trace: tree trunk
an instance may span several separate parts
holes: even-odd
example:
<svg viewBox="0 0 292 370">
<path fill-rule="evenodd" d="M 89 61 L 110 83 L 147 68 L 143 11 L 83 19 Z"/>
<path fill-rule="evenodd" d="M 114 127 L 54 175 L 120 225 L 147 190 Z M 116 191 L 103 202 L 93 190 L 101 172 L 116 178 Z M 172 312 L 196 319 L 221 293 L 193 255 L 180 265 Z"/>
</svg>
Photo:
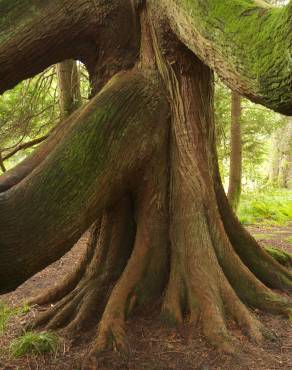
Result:
<svg viewBox="0 0 292 370">
<path fill-rule="evenodd" d="M 231 115 L 231 144 L 230 165 L 229 176 L 228 199 L 232 208 L 236 212 L 239 205 L 241 190 L 242 163 L 242 147 L 241 128 L 240 124 L 241 114 L 241 97 L 236 93 L 232 92 Z"/>
<path fill-rule="evenodd" d="M 292 122 L 291 117 L 287 123 L 284 127 L 278 130 L 273 134 L 271 150 L 270 159 L 269 178 L 269 182 L 274 185 L 281 188 L 285 188 L 292 189 L 292 126 Z"/>
<path fill-rule="evenodd" d="M 127 72 L 120 72 L 84 107 L 72 114 L 32 156 L 0 180 L 0 278 L 0 286 L 2 293 L 13 289 L 33 274 L 64 254 L 94 221 L 87 250 L 76 270 L 59 285 L 33 301 L 40 303 L 55 301 L 55 305 L 39 315 L 33 325 L 45 325 L 50 328 L 66 328 L 68 333 L 77 333 L 94 318 L 99 322 L 95 340 L 84 367 L 97 368 L 100 351 L 108 348 L 121 349 L 125 347 L 125 320 L 134 307 L 162 301 L 162 315 L 173 323 L 180 323 L 186 319 L 196 323 L 200 317 L 203 332 L 211 343 L 228 353 L 240 351 L 226 326 L 226 318 L 233 318 L 252 340 L 260 343 L 268 332 L 247 308 L 246 304 L 269 312 L 291 315 L 291 304 L 287 298 L 273 291 L 269 287 L 288 292 L 292 290 L 292 274 L 263 250 L 241 225 L 230 207 L 219 176 L 215 139 L 213 96 L 213 74 L 209 67 L 195 56 L 194 51 L 208 64 L 216 67 L 224 78 L 239 91 L 261 102 L 283 111 L 292 110 L 291 95 L 286 94 L 286 86 L 291 79 L 282 68 L 280 74 L 270 76 L 269 68 L 260 71 L 263 77 L 280 79 L 279 91 L 256 85 L 258 71 L 249 68 L 251 60 L 242 56 L 239 48 L 222 48 L 228 38 L 218 40 L 214 3 L 220 15 L 223 8 L 222 1 L 194 2 L 154 0 L 143 3 L 118 1 L 103 6 L 107 16 L 118 16 L 113 29 L 132 30 L 127 41 L 104 36 L 104 49 L 86 56 L 94 91 L 98 91 L 103 83 L 113 74 L 126 68 L 119 55 L 130 55 L 128 67 L 137 60 L 135 67 Z M 243 23 L 250 22 L 258 8 L 248 7 L 246 2 L 234 0 L 228 13 L 222 19 L 228 23 L 239 16 L 238 11 L 244 11 Z M 102 2 L 97 1 L 94 13 L 102 32 L 112 32 L 100 7 Z M 58 46 L 52 54 L 44 44 L 43 66 L 61 55 Z M 95 32 L 80 28 L 79 37 L 90 34 L 91 42 Z M 270 29 L 270 20 L 265 16 L 260 27 Z M 207 27 L 203 21 L 210 9 L 211 17 Z M 35 60 L 33 55 L 30 73 L 36 73 Z M 285 33 L 288 26 L 283 20 L 279 31 Z M 73 58 L 72 49 L 68 45 L 66 58 Z M 123 15 L 113 12 L 118 3 Z M 130 49 L 121 53 L 121 42 Z M 286 41 L 279 40 L 279 48 L 286 46 Z M 12 71 L 17 63 L 4 66 Z M 27 74 L 15 76 L 13 83 Z M 75 7 L 72 15 L 81 16 Z M 282 11 L 283 18 L 291 8 Z M 212 34 L 213 42 L 205 37 Z M 216 63 L 224 58 L 225 64 Z"/>
<path fill-rule="evenodd" d="M 56 65 L 56 68 L 58 80 L 59 93 L 60 115 L 61 119 L 65 119 L 78 108 L 81 106 L 82 102 L 80 87 L 80 79 L 78 67 L 76 62 L 72 60 L 66 60 Z"/>
<path fill-rule="evenodd" d="M 279 165 L 278 183 L 280 187 L 285 188 L 292 189 L 292 118 L 290 118 L 287 123 L 287 125 L 283 128 L 280 149 L 281 155 L 281 159 Z"/>
<path fill-rule="evenodd" d="M 279 151 L 280 134 L 281 130 L 278 129 L 277 131 L 273 133 L 271 143 L 271 147 L 269 156 L 270 160 L 269 171 L 269 183 L 276 186 L 278 185 L 279 172 L 280 160 L 280 149 Z"/>
</svg>

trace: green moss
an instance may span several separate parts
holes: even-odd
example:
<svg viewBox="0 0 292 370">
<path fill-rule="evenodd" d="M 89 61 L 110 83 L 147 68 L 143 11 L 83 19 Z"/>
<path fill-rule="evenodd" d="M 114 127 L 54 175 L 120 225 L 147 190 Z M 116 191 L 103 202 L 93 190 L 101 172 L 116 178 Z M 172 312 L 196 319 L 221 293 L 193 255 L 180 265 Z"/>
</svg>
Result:
<svg viewBox="0 0 292 370">
<path fill-rule="evenodd" d="M 265 250 L 275 259 L 281 264 L 285 266 L 292 266 L 292 254 L 274 247 L 275 246 L 264 246 Z"/>
<path fill-rule="evenodd" d="M 247 78 L 253 85 L 255 91 L 263 97 L 269 107 L 277 109 L 280 105 L 291 111 L 292 64 L 289 60 L 292 55 L 292 24 L 290 14 L 291 6 L 283 8 L 272 8 L 259 6 L 252 0 L 235 0 L 231 1 L 213 0 L 185 0 L 176 1 L 189 17 L 194 26 L 206 39 L 211 41 L 216 50 L 220 52 L 230 66 L 240 73 L 243 79 Z"/>
</svg>

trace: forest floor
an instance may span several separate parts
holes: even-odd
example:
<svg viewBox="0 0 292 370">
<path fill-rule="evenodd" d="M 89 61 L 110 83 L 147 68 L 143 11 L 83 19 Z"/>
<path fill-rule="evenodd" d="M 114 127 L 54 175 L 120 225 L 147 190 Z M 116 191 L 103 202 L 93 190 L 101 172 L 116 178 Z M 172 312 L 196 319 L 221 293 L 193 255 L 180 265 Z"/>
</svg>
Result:
<svg viewBox="0 0 292 370">
<path fill-rule="evenodd" d="M 199 325 L 195 327 L 182 328 L 178 331 L 165 327 L 159 319 L 159 307 L 146 310 L 143 314 L 138 312 L 127 322 L 127 330 L 129 345 L 129 351 L 126 356 L 113 353 L 106 354 L 100 361 L 99 369 L 121 370 L 125 369 L 136 370 L 189 370 L 193 369 L 200 370 L 265 370 L 292 369 L 292 325 L 284 318 L 262 313 L 256 310 L 254 312 L 266 326 L 272 330 L 277 338 L 276 342 L 266 341 L 260 346 L 251 344 L 233 322 L 229 322 L 229 328 L 240 341 L 242 352 L 239 356 L 231 357 L 218 352 L 207 343 L 201 333 Z M 81 360 L 87 352 L 96 329 L 94 328 L 71 341 L 63 339 L 56 353 L 36 356 L 31 354 L 20 358 L 12 358 L 9 353 L 9 345 L 13 339 L 22 333 L 24 323 L 37 312 L 37 308 L 33 308 L 25 315 L 15 316 L 10 319 L 4 332 L 0 337 L 0 369 L 39 370 L 75 370 L 80 369 Z M 68 254 L 29 280 L 15 291 L 0 298 L 9 306 L 21 306 L 26 299 L 49 287 L 62 278 L 77 262 L 86 244 L 86 236 L 84 236 Z M 276 246 L 292 253 L 292 224 L 284 227 L 250 226 L 249 230 L 262 245 Z"/>
</svg>

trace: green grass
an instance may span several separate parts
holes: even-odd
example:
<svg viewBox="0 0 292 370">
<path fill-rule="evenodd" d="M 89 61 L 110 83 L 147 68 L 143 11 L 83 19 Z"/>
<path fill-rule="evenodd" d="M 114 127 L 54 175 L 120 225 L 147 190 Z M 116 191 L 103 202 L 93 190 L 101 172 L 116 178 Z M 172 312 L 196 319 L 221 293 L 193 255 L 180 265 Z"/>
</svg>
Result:
<svg viewBox="0 0 292 370">
<path fill-rule="evenodd" d="M 292 237 L 288 237 L 284 239 L 286 241 L 284 242 L 292 243 Z"/>
<path fill-rule="evenodd" d="M 260 240 L 268 240 L 273 239 L 273 235 L 272 234 L 256 233 L 257 234 L 252 234 L 255 239 Z"/>
<path fill-rule="evenodd" d="M 54 353 L 56 352 L 59 344 L 59 337 L 55 333 L 51 332 L 25 332 L 23 335 L 13 340 L 10 345 L 10 352 L 13 357 L 20 357 L 26 354 L 40 354 L 53 352 Z"/>
<path fill-rule="evenodd" d="M 284 225 L 292 221 L 292 190 L 278 190 L 272 189 L 272 190 L 261 192 L 254 192 L 244 193 L 241 198 L 238 215 L 242 223 L 247 224 L 257 224 L 261 223 L 273 225 Z"/>
<path fill-rule="evenodd" d="M 0 334 L 1 336 L 4 332 L 6 328 L 8 322 L 10 318 L 14 316 L 26 314 L 30 309 L 28 305 L 27 304 L 23 304 L 23 306 L 14 308 L 11 308 L 6 305 L 2 302 L 0 302 Z"/>
</svg>

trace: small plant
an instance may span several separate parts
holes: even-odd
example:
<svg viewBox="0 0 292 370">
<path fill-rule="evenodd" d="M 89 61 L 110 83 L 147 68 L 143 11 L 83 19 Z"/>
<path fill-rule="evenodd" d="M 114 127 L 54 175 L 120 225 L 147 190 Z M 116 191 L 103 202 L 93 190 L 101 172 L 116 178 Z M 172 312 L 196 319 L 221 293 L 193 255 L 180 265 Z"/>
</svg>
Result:
<svg viewBox="0 0 292 370">
<path fill-rule="evenodd" d="M 40 354 L 52 352 L 56 352 L 59 342 L 59 337 L 55 333 L 51 332 L 26 332 L 21 336 L 12 341 L 10 345 L 10 351 L 13 357 L 20 357 L 24 355 L 29 353 L 36 354 Z"/>
<path fill-rule="evenodd" d="M 2 302 L 0 302 L 0 335 L 4 333 L 7 324 L 9 320 L 12 316 L 21 315 L 23 315 L 29 312 L 30 308 L 26 303 L 21 306 L 22 307 L 11 308 L 6 305 Z"/>
<path fill-rule="evenodd" d="M 281 189 L 271 189 L 270 191 L 254 192 L 246 193 L 242 195 L 238 215 L 242 223 L 247 224 L 256 224 L 261 223 L 273 225 L 284 225 L 292 221 L 292 191 Z"/>
<path fill-rule="evenodd" d="M 6 327 L 8 321 L 11 315 L 11 310 L 2 302 L 0 302 L 0 335 L 3 333 Z"/>
</svg>

